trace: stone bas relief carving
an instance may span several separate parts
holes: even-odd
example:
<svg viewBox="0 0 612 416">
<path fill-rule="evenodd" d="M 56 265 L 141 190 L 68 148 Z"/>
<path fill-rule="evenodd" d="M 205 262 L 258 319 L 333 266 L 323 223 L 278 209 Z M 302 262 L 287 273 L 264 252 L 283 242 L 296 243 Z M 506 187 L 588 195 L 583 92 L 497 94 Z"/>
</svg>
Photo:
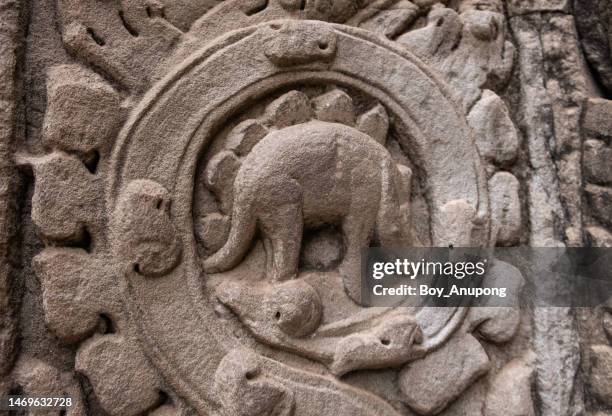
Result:
<svg viewBox="0 0 612 416">
<path fill-rule="evenodd" d="M 3 183 L 0 349 L 0 394 L 70 395 L 77 403 L 66 414 L 339 415 L 604 415 L 611 412 L 609 311 L 532 311 L 515 308 L 430 308 L 416 304 L 393 308 L 364 308 L 360 301 L 360 248 L 370 246 L 610 245 L 607 170 L 610 104 L 605 98 L 605 17 L 589 15 L 586 8 L 563 1 L 373 1 L 330 0 L 126 1 L 7 1 L 0 10 L 3 52 L 0 99 L 9 116 L 2 118 Z M 510 265 L 494 260 L 490 277 L 509 279 L 520 289 L 523 277 Z M 588 27 L 589 19 L 596 19 L 601 30 Z"/>
</svg>

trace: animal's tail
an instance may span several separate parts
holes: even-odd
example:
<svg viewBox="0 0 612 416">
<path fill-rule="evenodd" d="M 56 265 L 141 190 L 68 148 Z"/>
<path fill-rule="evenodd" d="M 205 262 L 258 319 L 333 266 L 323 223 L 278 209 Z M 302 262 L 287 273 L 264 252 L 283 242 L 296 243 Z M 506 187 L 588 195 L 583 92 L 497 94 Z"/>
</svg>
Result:
<svg viewBox="0 0 612 416">
<path fill-rule="evenodd" d="M 210 273 L 222 272 L 230 269 L 238 264 L 242 259 L 250 246 L 256 230 L 256 220 L 253 214 L 253 197 L 250 195 L 238 194 L 235 199 L 233 205 L 230 232 L 227 240 L 221 249 L 205 260 L 203 264 L 205 272 Z M 233 192 L 240 192 L 240 188 L 236 187 Z"/>
</svg>

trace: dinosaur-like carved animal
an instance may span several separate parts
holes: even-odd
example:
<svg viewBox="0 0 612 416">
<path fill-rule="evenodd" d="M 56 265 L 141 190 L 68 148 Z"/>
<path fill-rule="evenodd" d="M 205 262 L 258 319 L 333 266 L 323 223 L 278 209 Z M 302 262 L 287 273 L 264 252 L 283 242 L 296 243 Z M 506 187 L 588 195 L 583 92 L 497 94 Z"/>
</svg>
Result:
<svg viewBox="0 0 612 416">
<path fill-rule="evenodd" d="M 275 282 L 295 277 L 297 273 L 303 229 L 329 223 L 340 224 L 343 232 L 345 253 L 340 267 L 345 289 L 353 300 L 360 301 L 360 249 L 369 246 L 373 236 L 383 246 L 392 247 L 409 246 L 412 242 L 409 220 L 410 181 L 412 173 L 408 167 L 396 164 L 385 147 L 366 134 L 346 125 L 319 121 L 312 121 L 271 132 L 256 145 L 244 159 L 236 175 L 229 236 L 223 247 L 204 261 L 204 270 L 210 273 L 225 271 L 237 265 L 250 247 L 256 231 L 260 232 L 266 253 L 266 275 Z"/>
</svg>

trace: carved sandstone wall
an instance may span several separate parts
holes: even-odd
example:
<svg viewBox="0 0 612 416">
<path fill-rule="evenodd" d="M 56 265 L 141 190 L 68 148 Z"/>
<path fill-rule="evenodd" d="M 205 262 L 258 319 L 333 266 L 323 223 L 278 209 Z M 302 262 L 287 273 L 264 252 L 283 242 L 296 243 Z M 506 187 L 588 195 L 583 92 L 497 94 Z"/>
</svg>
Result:
<svg viewBox="0 0 612 416">
<path fill-rule="evenodd" d="M 68 415 L 207 415 L 280 416 L 416 415 L 519 416 L 612 415 L 612 309 L 430 308 L 424 307 L 372 309 L 359 305 L 359 252 L 363 246 L 612 246 L 612 2 L 606 0 L 179 0 L 0 0 L 0 393 L 73 397 Z M 521 283 L 516 269 L 499 261 L 493 271 Z"/>
</svg>

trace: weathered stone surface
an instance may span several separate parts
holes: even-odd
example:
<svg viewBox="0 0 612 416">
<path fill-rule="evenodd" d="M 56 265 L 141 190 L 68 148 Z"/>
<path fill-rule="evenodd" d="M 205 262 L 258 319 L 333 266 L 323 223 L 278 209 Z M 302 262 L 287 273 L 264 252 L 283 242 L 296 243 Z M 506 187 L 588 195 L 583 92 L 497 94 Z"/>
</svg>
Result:
<svg viewBox="0 0 612 416">
<path fill-rule="evenodd" d="M 596 226 L 592 226 L 584 228 L 587 234 L 587 245 L 595 247 L 612 247 L 612 234 L 604 228 Z"/>
<path fill-rule="evenodd" d="M 164 18 L 164 5 L 158 2 L 148 4 L 144 2 L 127 0 L 116 4 L 99 4 L 95 1 L 84 1 L 62 0 L 59 6 L 59 16 L 62 27 L 63 40 L 70 52 L 88 64 L 95 65 L 125 87 L 140 90 L 146 88 L 156 77 L 156 68 L 162 64 L 182 34 L 180 30 L 167 22 Z"/>
<path fill-rule="evenodd" d="M 34 223 L 43 237 L 55 240 L 77 242 L 88 239 L 87 233 L 95 233 L 104 219 L 104 214 L 100 208 L 96 208 L 96 203 L 100 198 L 102 192 L 98 178 L 90 173 L 82 162 L 75 158 L 56 152 L 46 157 L 34 159 L 31 162 L 37 181 L 32 202 L 32 216 Z"/>
<path fill-rule="evenodd" d="M 612 149 L 602 141 L 598 140 L 587 140 L 584 144 L 584 156 L 583 163 L 584 165 L 585 179 L 592 183 L 605 185 L 612 182 L 612 169 L 610 169 L 612 162 Z"/>
<path fill-rule="evenodd" d="M 612 43 L 611 30 L 612 14 L 611 9 L 612 3 L 608 0 L 582 0 L 580 1 L 574 1 L 573 5 L 576 18 L 576 23 L 581 36 L 581 41 L 586 57 L 594 68 L 596 72 L 596 75 L 608 92 L 612 91 Z"/>
<path fill-rule="evenodd" d="M 420 12 L 417 1 L 413 2 L 405 0 L 401 0 L 386 9 L 379 10 L 367 19 L 361 22 L 359 26 L 365 29 L 382 34 L 390 38 L 395 37 L 407 28 L 412 23 L 416 20 Z"/>
<path fill-rule="evenodd" d="M 515 116 L 524 136 L 529 162 L 527 186 L 529 225 L 529 245 L 543 247 L 557 247 L 563 245 L 562 239 L 567 238 L 568 245 L 580 245 L 582 235 L 581 226 L 583 209 L 581 180 L 575 180 L 580 173 L 580 161 L 581 135 L 579 122 L 580 104 L 584 98 L 583 80 L 574 78 L 579 75 L 577 67 L 580 58 L 575 31 L 572 32 L 572 19 L 562 14 L 547 14 L 531 13 L 512 17 L 510 21 L 519 51 L 519 79 L 516 85 L 520 92 L 520 97 L 514 108 Z M 537 384 L 546 387 L 538 389 L 539 409 L 542 415 L 553 416 L 561 414 L 568 415 L 580 408 L 581 404 L 576 402 L 574 381 L 578 373 L 580 347 L 573 312 L 567 308 L 542 308 L 534 311 L 534 325 L 533 348 L 538 358 L 535 363 Z M 566 160 L 557 166 L 551 147 L 551 143 L 558 145 L 557 154 L 563 153 Z M 559 126 L 560 138 L 556 137 L 556 127 Z M 568 58 L 571 64 L 563 65 Z M 568 213 L 569 220 L 563 218 Z"/>
<path fill-rule="evenodd" d="M 158 277 L 166 274 L 176 267 L 181 258 L 182 248 L 180 240 L 170 217 L 170 212 L 172 200 L 167 190 L 160 185 L 150 180 L 136 180 L 129 183 L 125 190 L 121 195 L 114 217 L 117 233 L 114 237 L 116 242 L 115 254 L 124 274 L 128 270 L 150 277 Z"/>
<path fill-rule="evenodd" d="M 476 214 L 475 210 L 463 200 L 449 202 L 442 208 L 441 223 L 440 222 L 441 235 L 440 240 L 446 245 L 451 246 L 469 246 L 472 230 L 473 232 L 474 221 Z"/>
<path fill-rule="evenodd" d="M 60 249 L 48 248 L 34 258 L 35 271 L 41 281 L 43 302 L 46 323 L 50 330 L 64 342 L 71 343 L 79 341 L 92 334 L 100 322 L 103 314 L 115 316 L 119 312 L 118 301 L 118 291 L 108 284 L 116 275 L 110 266 L 106 274 L 110 279 L 92 278 L 105 262 L 103 259 L 96 259 L 79 249 Z M 105 304 L 99 300 L 98 294 L 104 291 L 115 295 Z"/>
<path fill-rule="evenodd" d="M 592 345 L 590 352 L 590 367 L 589 384 L 595 395 L 601 400 L 608 405 L 612 404 L 612 381 L 609 374 L 612 372 L 612 347 L 605 345 Z"/>
<path fill-rule="evenodd" d="M 520 326 L 522 312 L 520 307 L 521 299 L 521 291 L 524 285 L 524 280 L 519 269 L 507 263 L 495 260 L 490 266 L 485 281 L 486 287 L 506 287 L 507 293 L 503 308 L 495 303 L 495 299 L 481 302 L 480 307 L 471 309 L 467 318 L 470 331 L 480 337 L 492 343 L 501 344 L 511 341 L 518 331 Z M 491 307 L 492 303 L 496 306 Z"/>
<path fill-rule="evenodd" d="M 54 67 L 49 71 L 47 86 L 47 111 L 45 117 L 43 139 L 46 145 L 68 151 L 87 153 L 103 147 L 107 148 L 114 140 L 115 136 L 124 120 L 124 112 L 121 106 L 120 96 L 100 77 L 75 65 Z M 75 118 L 82 121 L 84 128 L 76 130 L 73 125 Z"/>
<path fill-rule="evenodd" d="M 570 0 L 508 0 L 508 10 L 511 15 L 520 15 L 538 12 L 568 12 L 570 5 Z"/>
<path fill-rule="evenodd" d="M 493 221 L 493 233 L 496 237 L 497 244 L 508 246 L 513 245 L 519 242 L 522 221 L 519 193 L 520 183 L 513 175 L 507 172 L 497 172 L 489 181 L 489 187 L 491 191 L 491 205 Z"/>
<path fill-rule="evenodd" d="M 564 1 L 433 0 L 233 0 L 7 1 L 0 4 L 0 396 L 10 393 L 68 395 L 78 400 L 67 415 L 233 415 L 322 416 L 375 415 L 564 416 L 609 413 L 610 309 L 531 308 L 518 301 L 524 282 L 519 269 L 491 257 L 483 285 L 507 287 L 509 305 L 498 307 L 488 298 L 478 307 L 433 308 L 404 297 L 386 308 L 366 308 L 361 278 L 363 247 L 458 246 L 611 246 L 609 195 L 610 111 L 605 88 L 608 10 L 585 17 L 585 3 Z M 23 169 L 26 187 L 18 189 L 14 161 Z M 592 82 L 582 51 L 597 75 L 598 86 Z"/>
<path fill-rule="evenodd" d="M 227 212 L 231 209 L 233 201 L 233 185 L 240 163 L 236 155 L 229 151 L 222 151 L 214 156 L 209 163 L 205 173 L 205 183 L 215 195 L 220 202 L 223 211 Z M 239 146 L 244 148 L 248 147 L 245 142 Z M 228 138 L 233 140 L 233 137 Z"/>
<path fill-rule="evenodd" d="M 149 366 L 139 347 L 118 335 L 108 335 L 100 337 L 95 337 L 89 340 L 80 347 L 76 357 L 75 369 L 86 375 L 92 384 L 103 407 L 108 413 L 125 416 L 132 416 L 153 408 L 160 401 L 159 390 L 159 382 L 155 373 Z"/>
<path fill-rule="evenodd" d="M 586 130 L 591 133 L 600 136 L 604 136 L 608 137 L 612 136 L 612 100 L 593 98 L 588 100 L 587 104 L 584 111 L 583 121 L 583 125 Z"/>
<path fill-rule="evenodd" d="M 292 91 L 289 93 L 284 95 L 269 105 L 266 109 L 267 118 L 275 125 L 280 128 L 302 123 L 307 121 L 313 117 L 314 113 L 307 96 L 299 91 Z"/>
<path fill-rule="evenodd" d="M 357 128 L 361 131 L 369 135 L 385 146 L 388 133 L 389 125 L 389 119 L 386 110 L 380 105 L 378 105 L 359 116 L 357 120 Z"/>
<path fill-rule="evenodd" d="M 333 31 L 320 27 L 304 25 L 300 26 L 291 21 L 287 21 L 282 24 L 271 26 L 269 32 L 269 37 L 264 45 L 266 57 L 277 66 L 282 67 L 288 67 L 296 65 L 317 62 L 323 63 L 332 60 L 336 52 L 336 37 Z"/>
<path fill-rule="evenodd" d="M 230 227 L 230 223 L 228 217 L 218 213 L 212 213 L 200 219 L 200 220 L 196 225 L 196 234 L 206 249 L 212 252 L 219 250 L 225 242 L 229 233 Z"/>
<path fill-rule="evenodd" d="M 302 258 L 303 263 L 306 268 L 315 269 L 328 269 L 333 266 L 338 264 L 342 257 L 342 236 L 338 233 L 333 232 L 333 230 L 324 229 L 311 236 L 305 236 Z"/>
<path fill-rule="evenodd" d="M 610 310 L 608 309 L 609 310 L 604 310 L 603 314 L 602 323 L 603 327 L 608 338 L 608 339 L 612 339 L 612 315 Z"/>
<path fill-rule="evenodd" d="M 475 338 L 467 334 L 458 337 L 444 348 L 429 355 L 425 358 L 414 362 L 405 367 L 400 374 L 400 387 L 408 405 L 422 415 L 433 415 L 438 413 L 446 407 L 451 401 L 462 393 L 475 380 L 483 375 L 488 370 L 489 362 L 486 352 Z M 436 373 L 437 377 L 427 377 Z M 449 385 L 454 386 L 449 389 Z"/>
<path fill-rule="evenodd" d="M 516 129 L 509 117 L 507 108 L 499 96 L 488 90 L 484 90 L 482 97 L 474 106 L 467 117 L 474 131 L 476 141 L 480 154 L 489 161 L 503 166 L 513 162 L 517 156 L 519 143 Z"/>
<path fill-rule="evenodd" d="M 535 357 L 531 353 L 528 359 L 516 359 L 507 364 L 494 379 L 490 390 L 487 395 L 486 405 L 483 414 L 487 416 L 536 416 L 535 409 L 532 393 L 534 380 L 532 362 Z"/>
<path fill-rule="evenodd" d="M 66 414 L 70 416 L 82 415 L 86 414 L 87 409 L 82 390 L 78 381 L 74 374 L 69 372 L 65 372 L 42 361 L 34 357 L 22 356 L 16 364 L 14 369 L 12 383 L 17 386 L 22 394 L 35 397 L 70 397 L 71 401 L 71 406 L 66 410 Z"/>
<path fill-rule="evenodd" d="M 13 151 L 22 137 L 21 128 L 19 124 L 23 122 L 21 115 L 22 109 L 19 104 L 22 90 L 19 73 L 24 42 L 25 25 L 22 20 L 26 12 L 22 4 L 14 1 L 1 1 L 0 6 L 0 202 L 0 380 L 11 369 L 16 353 L 18 330 L 17 311 L 19 303 L 15 289 L 14 273 L 16 246 L 14 240 L 20 227 L 17 215 L 18 205 L 18 195 L 22 192 L 21 185 L 13 160 Z M 0 394 L 7 393 L 0 390 Z"/>
<path fill-rule="evenodd" d="M 586 196 L 594 216 L 608 226 L 612 226 L 612 189 L 607 187 L 599 186 L 590 184 L 585 187 Z"/>
<path fill-rule="evenodd" d="M 582 185 L 574 179 L 582 174 L 581 160 L 582 144 L 580 117 L 584 103 L 588 93 L 586 76 L 582 68 L 583 60 L 577 39 L 578 37 L 572 16 L 561 14 L 553 14 L 542 19 L 544 24 L 541 30 L 543 51 L 546 64 L 547 84 L 548 93 L 552 98 L 553 124 L 555 139 L 554 153 L 558 172 L 560 195 L 560 200 L 566 216 L 565 237 L 569 246 L 578 246 L 582 244 Z"/>
<path fill-rule="evenodd" d="M 560 218 L 562 209 L 558 189 L 559 185 L 550 151 L 548 145 L 554 136 L 554 130 L 550 120 L 551 108 L 551 99 L 545 88 L 545 75 L 542 70 L 544 59 L 540 35 L 537 28 L 538 21 L 533 22 L 528 18 L 516 17 L 510 20 L 520 46 L 519 50 L 521 102 L 517 111 L 524 134 L 529 156 L 529 161 L 533 174 L 531 179 L 527 182 L 529 200 L 530 244 L 536 246 L 555 246 L 558 232 L 555 228 L 556 219 Z"/>
<path fill-rule="evenodd" d="M 267 133 L 267 129 L 260 123 L 256 120 L 246 120 L 235 127 L 230 133 L 227 139 L 227 148 L 235 152 L 237 155 L 242 156 L 246 155 Z"/>
<path fill-rule="evenodd" d="M 351 97 L 347 94 L 340 90 L 334 90 L 313 99 L 312 102 L 317 118 L 322 121 L 344 123 L 342 124 L 353 125 L 355 121 L 355 113 Z"/>
<path fill-rule="evenodd" d="M 460 14 L 449 8 L 432 8 L 427 17 L 427 26 L 401 35 L 397 40 L 419 55 L 445 76 L 447 80 L 458 92 L 466 109 L 470 109 L 479 98 L 484 88 L 495 89 L 506 83 L 512 69 L 515 50 L 513 44 L 506 40 L 505 29 L 505 17 L 502 13 L 493 12 L 476 4 L 465 4 Z"/>
</svg>

